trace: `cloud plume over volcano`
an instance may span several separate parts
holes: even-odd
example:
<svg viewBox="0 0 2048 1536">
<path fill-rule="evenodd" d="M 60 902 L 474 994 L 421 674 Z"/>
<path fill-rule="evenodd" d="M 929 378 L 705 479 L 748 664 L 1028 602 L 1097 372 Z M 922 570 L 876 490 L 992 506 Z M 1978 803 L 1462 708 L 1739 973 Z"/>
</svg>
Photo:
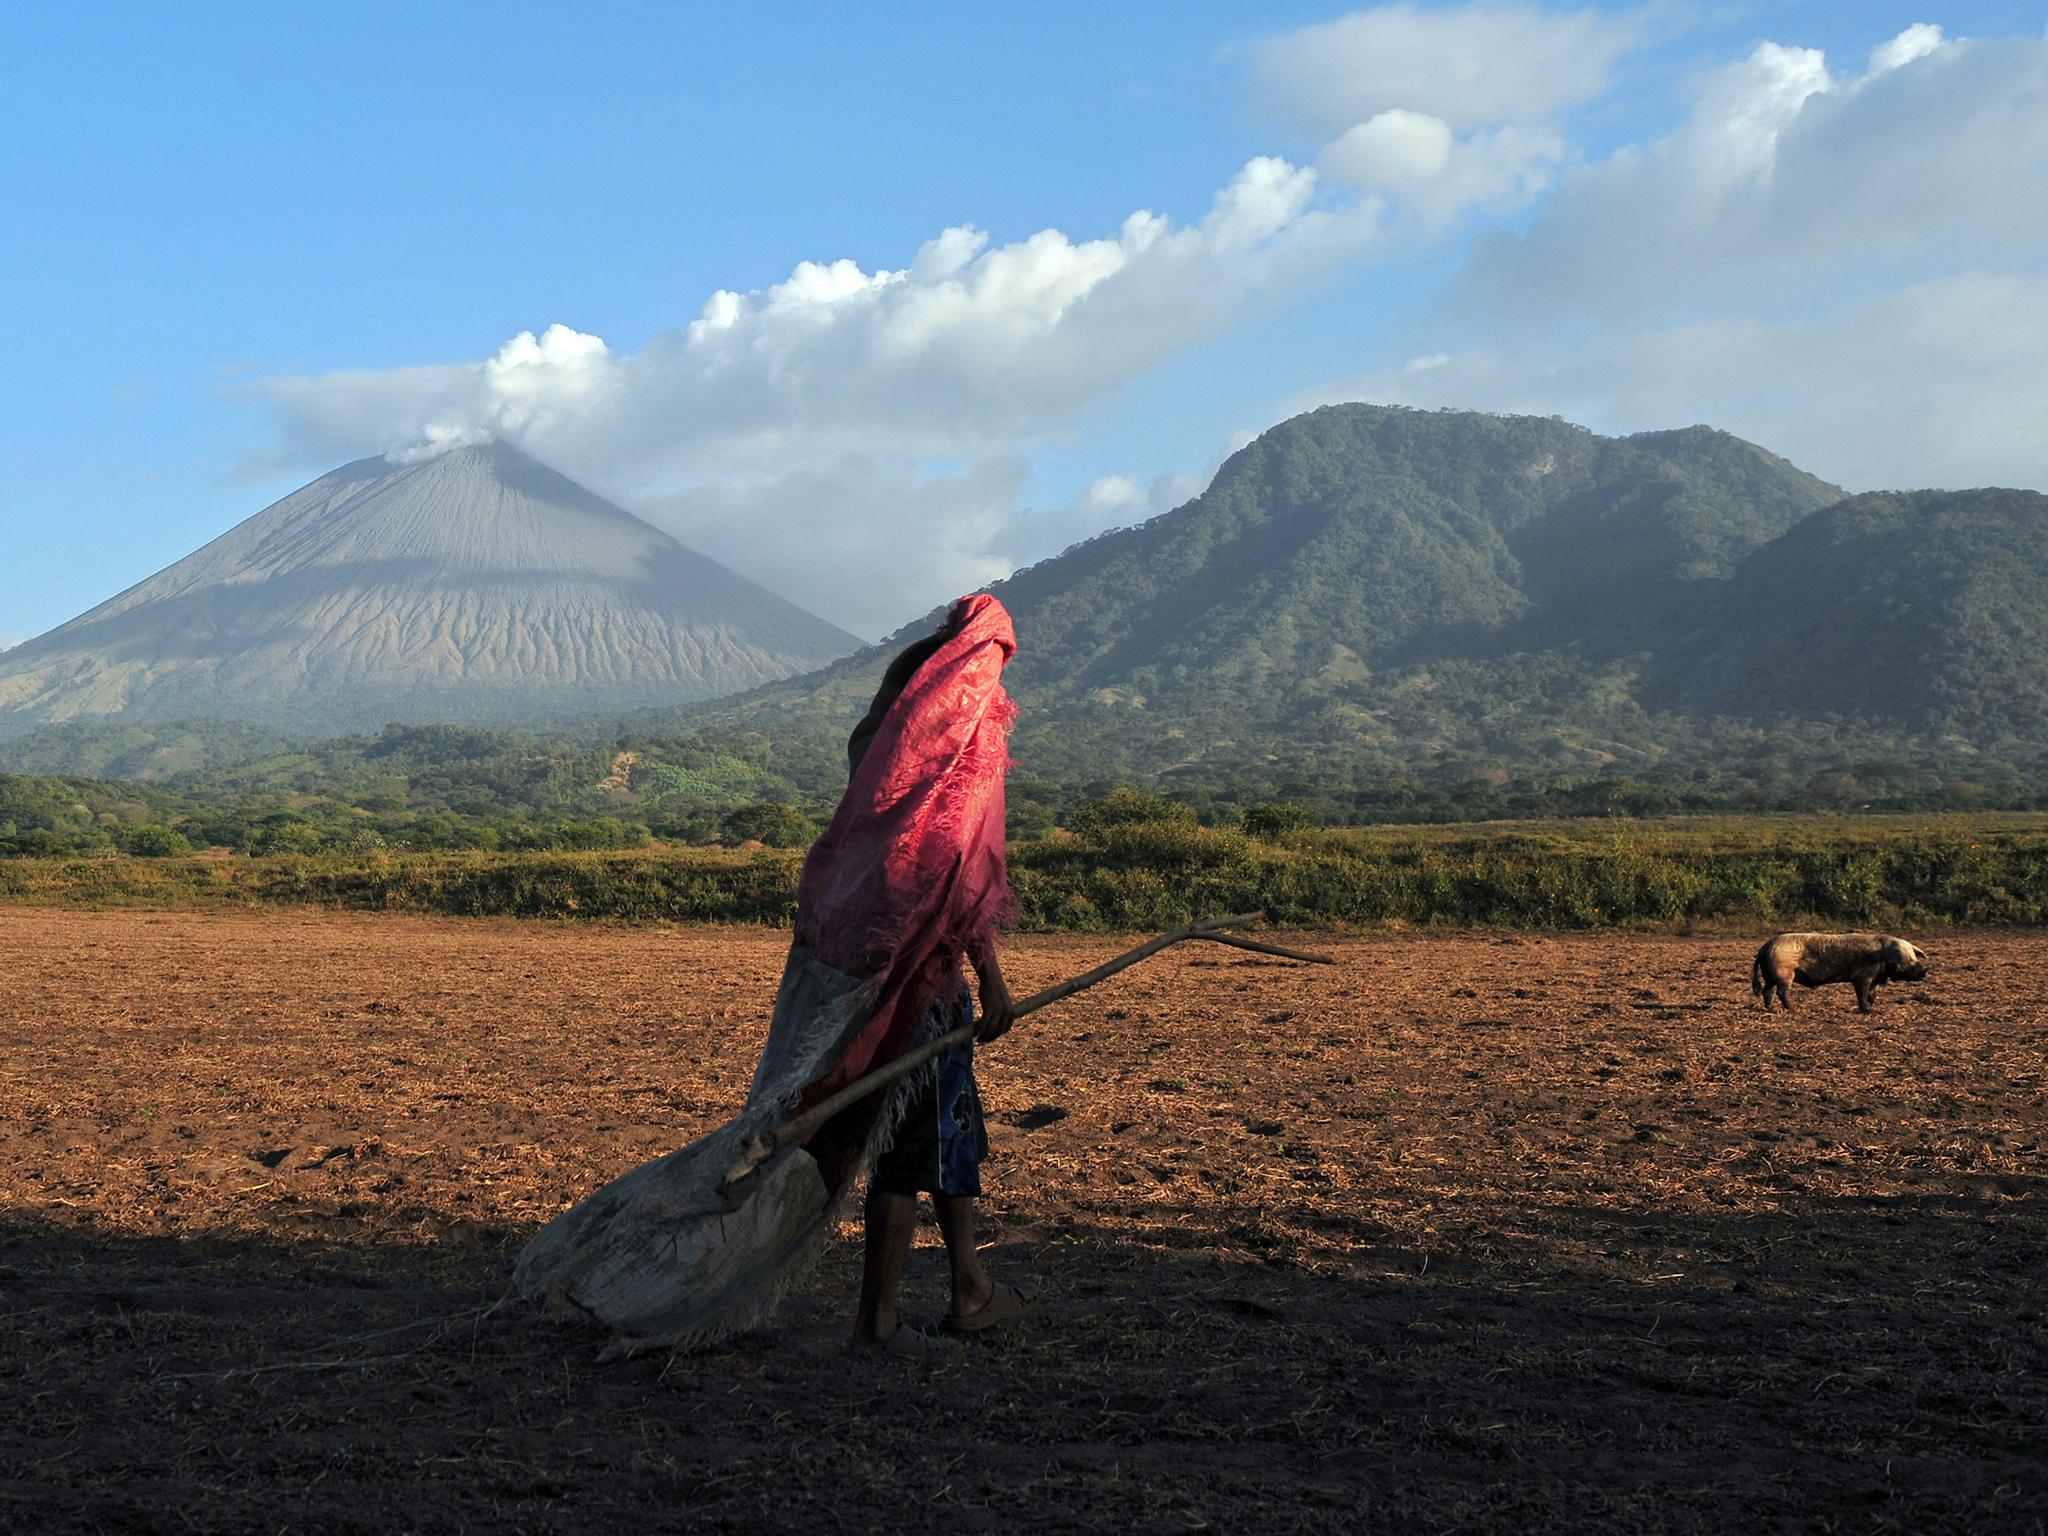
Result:
<svg viewBox="0 0 2048 1536">
<path fill-rule="evenodd" d="M 713 292 L 691 324 L 659 334 L 630 355 L 563 324 L 519 334 L 482 362 L 272 379 L 256 387 L 280 418 L 286 455 L 316 461 L 369 451 L 403 463 L 490 440 L 511 441 L 652 512 L 688 541 L 854 627 L 878 633 L 950 594 L 1008 570 L 998 545 L 1023 477 L 1016 454 L 1136 377 L 1219 333 L 1252 307 L 1319 279 L 1376 237 L 1378 205 L 1370 199 L 1318 200 L 1316 171 L 1267 156 L 1246 163 L 1190 226 L 1141 210 L 1110 236 L 1077 241 L 1053 229 L 1001 246 L 973 226 L 951 227 L 923 245 L 903 268 L 866 270 L 850 260 L 800 263 L 786 280 L 761 290 Z"/>
</svg>

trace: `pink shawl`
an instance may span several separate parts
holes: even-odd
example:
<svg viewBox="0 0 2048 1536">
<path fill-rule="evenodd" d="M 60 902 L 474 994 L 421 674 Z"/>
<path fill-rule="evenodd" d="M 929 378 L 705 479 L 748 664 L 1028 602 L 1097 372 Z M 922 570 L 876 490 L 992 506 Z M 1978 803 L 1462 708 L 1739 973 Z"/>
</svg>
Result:
<svg viewBox="0 0 2048 1536">
<path fill-rule="evenodd" d="M 1005 775 L 1008 767 L 1007 736 L 1015 711 L 999 679 L 1016 646 L 1011 618 L 996 597 L 980 594 L 958 600 L 948 616 L 943 643 L 917 669 L 878 726 L 827 829 L 807 854 L 799 886 L 795 939 L 826 963 L 854 977 L 879 979 L 877 1010 L 844 1043 L 829 1067 L 803 1090 L 801 1109 L 898 1056 L 909 1045 L 921 1014 L 954 979 L 961 954 L 986 946 L 1013 912 L 1005 861 Z M 857 1164 L 881 1106 L 872 1099 L 835 1117 L 807 1143 L 834 1192 Z"/>
</svg>

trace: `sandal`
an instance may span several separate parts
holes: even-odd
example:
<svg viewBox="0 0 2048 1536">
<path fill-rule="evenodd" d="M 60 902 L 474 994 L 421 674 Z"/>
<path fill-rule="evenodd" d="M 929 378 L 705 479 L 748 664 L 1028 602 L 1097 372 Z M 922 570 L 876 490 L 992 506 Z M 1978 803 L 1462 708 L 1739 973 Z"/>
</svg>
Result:
<svg viewBox="0 0 2048 1536">
<path fill-rule="evenodd" d="M 947 1332 L 961 1334 L 981 1332 L 1005 1325 L 1021 1318 L 1029 1311 L 1035 1300 L 1035 1295 L 1011 1284 L 997 1284 L 988 1301 L 980 1309 L 965 1315 L 946 1315 L 941 1325 Z"/>
<path fill-rule="evenodd" d="M 906 1323 L 901 1323 L 885 1339 L 860 1341 L 863 1346 L 890 1355 L 912 1359 L 934 1359 L 947 1357 L 957 1352 L 960 1347 L 956 1341 L 934 1336 Z"/>
</svg>

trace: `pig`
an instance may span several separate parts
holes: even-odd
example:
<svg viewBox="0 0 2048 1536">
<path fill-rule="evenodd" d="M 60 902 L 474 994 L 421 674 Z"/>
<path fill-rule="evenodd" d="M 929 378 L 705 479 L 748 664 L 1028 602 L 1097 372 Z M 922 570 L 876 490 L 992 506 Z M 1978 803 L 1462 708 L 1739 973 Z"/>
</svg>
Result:
<svg viewBox="0 0 2048 1536">
<path fill-rule="evenodd" d="M 1773 993 L 1786 1009 L 1790 1009 L 1788 983 L 1794 981 L 1806 988 L 1846 982 L 1855 987 L 1859 1012 L 1871 1013 L 1876 987 L 1890 981 L 1921 981 L 1927 974 L 1929 957 L 1912 943 L 1889 935 L 1859 932 L 1841 933 L 1796 932 L 1779 934 L 1759 948 L 1751 969 L 1752 992 L 1769 1012 Z"/>
</svg>

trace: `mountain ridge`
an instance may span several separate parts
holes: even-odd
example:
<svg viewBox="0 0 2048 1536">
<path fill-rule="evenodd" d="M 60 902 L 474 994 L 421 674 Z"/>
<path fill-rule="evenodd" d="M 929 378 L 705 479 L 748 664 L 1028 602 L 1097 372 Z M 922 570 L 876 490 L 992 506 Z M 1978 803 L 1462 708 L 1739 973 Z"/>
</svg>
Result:
<svg viewBox="0 0 2048 1536">
<path fill-rule="evenodd" d="M 2015 739 L 2048 723 L 2048 674 L 2019 641 L 2048 623 L 2048 554 L 2024 554 L 2034 492 L 1995 492 L 2000 517 L 2019 521 L 1977 550 L 1956 493 L 1902 493 L 1925 526 L 1921 540 L 1852 509 L 1870 505 L 1758 446 L 1706 426 L 1607 438 L 1556 419 L 1343 404 L 1283 421 L 1229 459 L 1200 497 L 1140 525 L 1103 534 L 990 586 L 1016 615 L 1021 647 L 1007 677 L 1021 708 L 1015 752 L 1024 769 L 1061 782 L 1258 783 L 1283 793 L 1291 782 L 1364 782 L 1407 775 L 1720 771 L 1770 753 L 1773 740 L 1868 742 L 1872 757 L 1912 735 L 1916 762 L 1958 723 L 2009 755 Z M 1985 639 L 1969 655 L 2003 657 L 2005 668 L 1910 660 L 1948 655 L 1939 636 L 1914 627 L 1856 632 L 1897 652 L 1894 673 L 1929 702 L 1845 689 L 1756 687 L 1796 669 L 1801 582 L 1827 581 L 1813 566 L 1883 567 L 1931 625 L 1933 571 L 1949 559 L 1975 574 L 1965 585 Z M 884 660 L 937 615 L 822 670 L 668 718 L 678 728 L 827 739 L 857 717 Z M 2027 597 L 1984 574 L 2007 559 L 2032 560 Z M 1817 533 L 1838 506 L 1854 548 L 1833 548 Z"/>
<path fill-rule="evenodd" d="M 1609 439 L 1555 419 L 1349 405 L 1285 421 L 1227 461 L 1203 495 L 1139 525 L 1103 533 L 993 585 L 1017 619 L 1021 647 L 1007 680 L 1020 706 L 1013 803 L 1044 808 L 1119 782 L 1139 782 L 1201 804 L 1295 798 L 1336 820 L 1527 804 L 1604 804 L 1633 778 L 1630 804 L 1798 806 L 1807 784 L 1817 805 L 2033 803 L 2048 767 L 2048 498 L 2023 490 L 1846 494 L 1758 446 L 1704 426 Z M 937 621 L 941 607 L 877 645 L 727 698 L 565 719 L 559 742 L 636 754 L 627 794 L 687 820 L 738 800 L 789 798 L 820 809 L 843 787 L 844 742 L 889 655 Z M 67 764 L 213 779 L 249 748 L 268 790 L 382 774 L 395 757 L 372 741 L 338 749 L 325 769 L 198 723 L 155 734 L 143 728 L 44 731 L 0 752 L 0 762 L 55 772 Z"/>
<path fill-rule="evenodd" d="M 64 624 L 0 655 L 0 729 L 14 735 L 51 721 L 106 717 L 141 723 L 205 716 L 285 728 L 362 729 L 402 720 L 498 725 L 701 699 L 803 671 L 857 647 L 859 640 L 689 549 L 645 522 L 509 446 L 489 443 L 398 466 L 373 457 L 342 466 L 239 523 L 198 550 Z"/>
</svg>

